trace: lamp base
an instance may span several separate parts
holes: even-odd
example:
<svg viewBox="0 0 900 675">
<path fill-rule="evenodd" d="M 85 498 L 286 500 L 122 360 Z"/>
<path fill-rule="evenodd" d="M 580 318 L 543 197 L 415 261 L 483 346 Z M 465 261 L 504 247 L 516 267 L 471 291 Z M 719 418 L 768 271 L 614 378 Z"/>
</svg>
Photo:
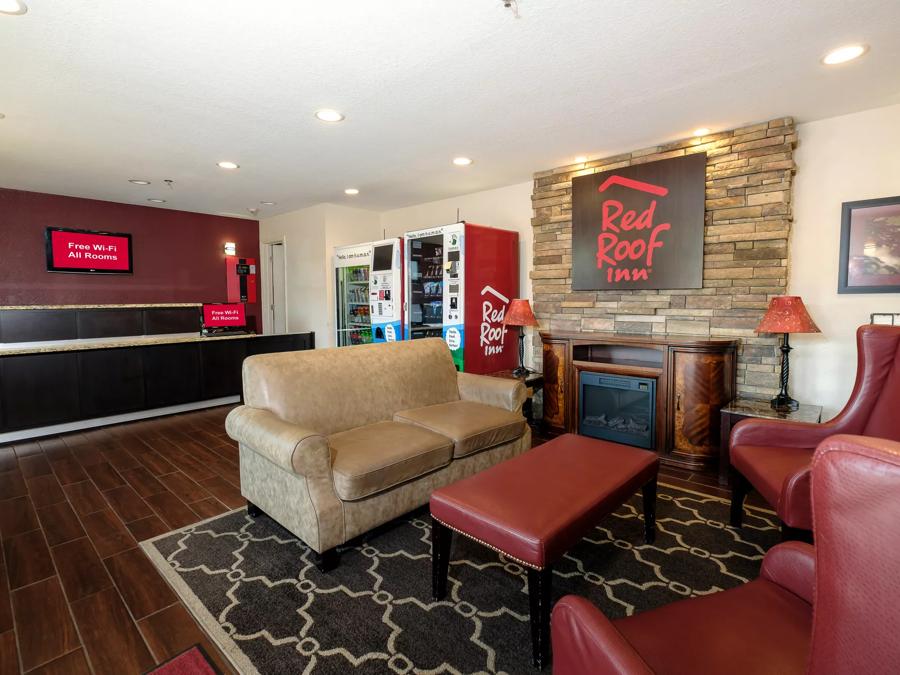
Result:
<svg viewBox="0 0 900 675">
<path fill-rule="evenodd" d="M 771 399 L 771 407 L 776 410 L 782 412 L 789 412 L 798 410 L 799 406 L 799 402 L 784 393 L 782 393 Z"/>
</svg>

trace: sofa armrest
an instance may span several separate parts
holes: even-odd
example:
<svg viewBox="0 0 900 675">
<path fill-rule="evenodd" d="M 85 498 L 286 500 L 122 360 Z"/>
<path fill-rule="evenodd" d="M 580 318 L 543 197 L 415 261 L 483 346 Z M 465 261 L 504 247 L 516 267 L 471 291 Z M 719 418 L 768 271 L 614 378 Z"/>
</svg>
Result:
<svg viewBox="0 0 900 675">
<path fill-rule="evenodd" d="M 780 586 L 793 593 L 809 603 L 813 603 L 815 576 L 815 551 L 812 545 L 806 543 L 793 541 L 779 544 L 770 549 L 765 556 L 761 568 L 760 577 Z"/>
<path fill-rule="evenodd" d="M 330 451 L 325 437 L 315 432 L 284 421 L 268 410 L 243 405 L 231 411 L 226 418 L 226 431 L 231 438 L 251 448 L 282 468 L 309 477 L 330 471 Z"/>
<path fill-rule="evenodd" d="M 652 675 L 652 670 L 602 612 L 585 599 L 574 595 L 564 596 L 553 608 L 551 620 L 553 667 L 553 675 Z"/>
<path fill-rule="evenodd" d="M 841 433 L 836 429 L 840 426 L 832 422 L 822 424 L 763 419 L 754 418 L 742 420 L 736 424 L 731 434 L 730 441 L 731 447 L 742 445 L 805 448 L 814 448 L 826 438 L 836 433 Z"/>
<path fill-rule="evenodd" d="M 460 398 L 466 401 L 472 401 L 502 408 L 514 412 L 521 412 L 523 404 L 527 397 L 527 389 L 521 381 L 518 380 L 459 372 L 458 377 L 458 387 Z"/>
</svg>

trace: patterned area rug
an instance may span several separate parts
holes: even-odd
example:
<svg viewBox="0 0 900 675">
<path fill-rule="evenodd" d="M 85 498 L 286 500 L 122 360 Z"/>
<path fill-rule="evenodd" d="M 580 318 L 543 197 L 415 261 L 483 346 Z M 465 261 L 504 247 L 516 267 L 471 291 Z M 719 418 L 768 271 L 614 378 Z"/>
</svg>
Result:
<svg viewBox="0 0 900 675">
<path fill-rule="evenodd" d="M 365 540 L 342 550 L 340 567 L 323 575 L 308 560 L 309 549 L 266 516 L 253 520 L 241 509 L 143 543 L 148 555 L 212 637 L 241 673 L 357 673 L 532 673 L 526 576 L 524 568 L 469 540 L 455 535 L 447 602 L 431 600 L 430 531 L 428 513 L 423 509 L 368 534 Z M 586 596 L 613 619 L 691 596 L 718 592 L 756 577 L 763 553 L 780 539 L 772 513 L 748 508 L 742 533 L 727 528 L 728 504 L 720 499 L 661 485 L 658 498 L 658 533 L 655 545 L 643 545 L 640 503 L 638 496 L 607 518 L 555 567 L 553 601 L 570 592 Z"/>
</svg>

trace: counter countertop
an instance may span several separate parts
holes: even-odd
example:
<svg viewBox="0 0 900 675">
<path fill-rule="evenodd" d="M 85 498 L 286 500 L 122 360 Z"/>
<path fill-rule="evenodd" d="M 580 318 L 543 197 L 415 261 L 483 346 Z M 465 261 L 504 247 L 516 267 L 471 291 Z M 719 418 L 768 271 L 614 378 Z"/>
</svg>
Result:
<svg viewBox="0 0 900 675">
<path fill-rule="evenodd" d="M 206 337 L 196 333 L 130 336 L 107 338 L 95 338 L 15 343 L 0 343 L 0 356 L 6 356 L 45 353 L 146 346 L 168 344 L 243 339 L 260 337 L 256 334 L 223 335 Z"/>
<path fill-rule="evenodd" d="M 0 306 L 0 311 L 7 310 L 54 310 L 77 309 L 127 309 L 150 308 L 173 308 L 202 307 L 201 303 L 157 303 L 153 304 L 94 304 L 78 305 L 74 304 L 62 305 L 28 305 Z"/>
</svg>

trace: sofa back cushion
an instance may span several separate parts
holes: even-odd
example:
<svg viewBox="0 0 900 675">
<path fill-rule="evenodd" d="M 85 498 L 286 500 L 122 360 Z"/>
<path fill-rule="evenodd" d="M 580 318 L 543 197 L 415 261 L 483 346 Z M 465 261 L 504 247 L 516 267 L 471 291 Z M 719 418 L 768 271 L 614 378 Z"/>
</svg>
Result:
<svg viewBox="0 0 900 675">
<path fill-rule="evenodd" d="M 271 411 L 283 420 L 324 435 L 340 432 L 363 425 L 391 419 L 398 410 L 459 400 L 456 372 L 448 346 L 440 337 L 420 340 L 258 355 L 247 358 L 243 365 L 243 388 L 245 404 Z"/>
</svg>

